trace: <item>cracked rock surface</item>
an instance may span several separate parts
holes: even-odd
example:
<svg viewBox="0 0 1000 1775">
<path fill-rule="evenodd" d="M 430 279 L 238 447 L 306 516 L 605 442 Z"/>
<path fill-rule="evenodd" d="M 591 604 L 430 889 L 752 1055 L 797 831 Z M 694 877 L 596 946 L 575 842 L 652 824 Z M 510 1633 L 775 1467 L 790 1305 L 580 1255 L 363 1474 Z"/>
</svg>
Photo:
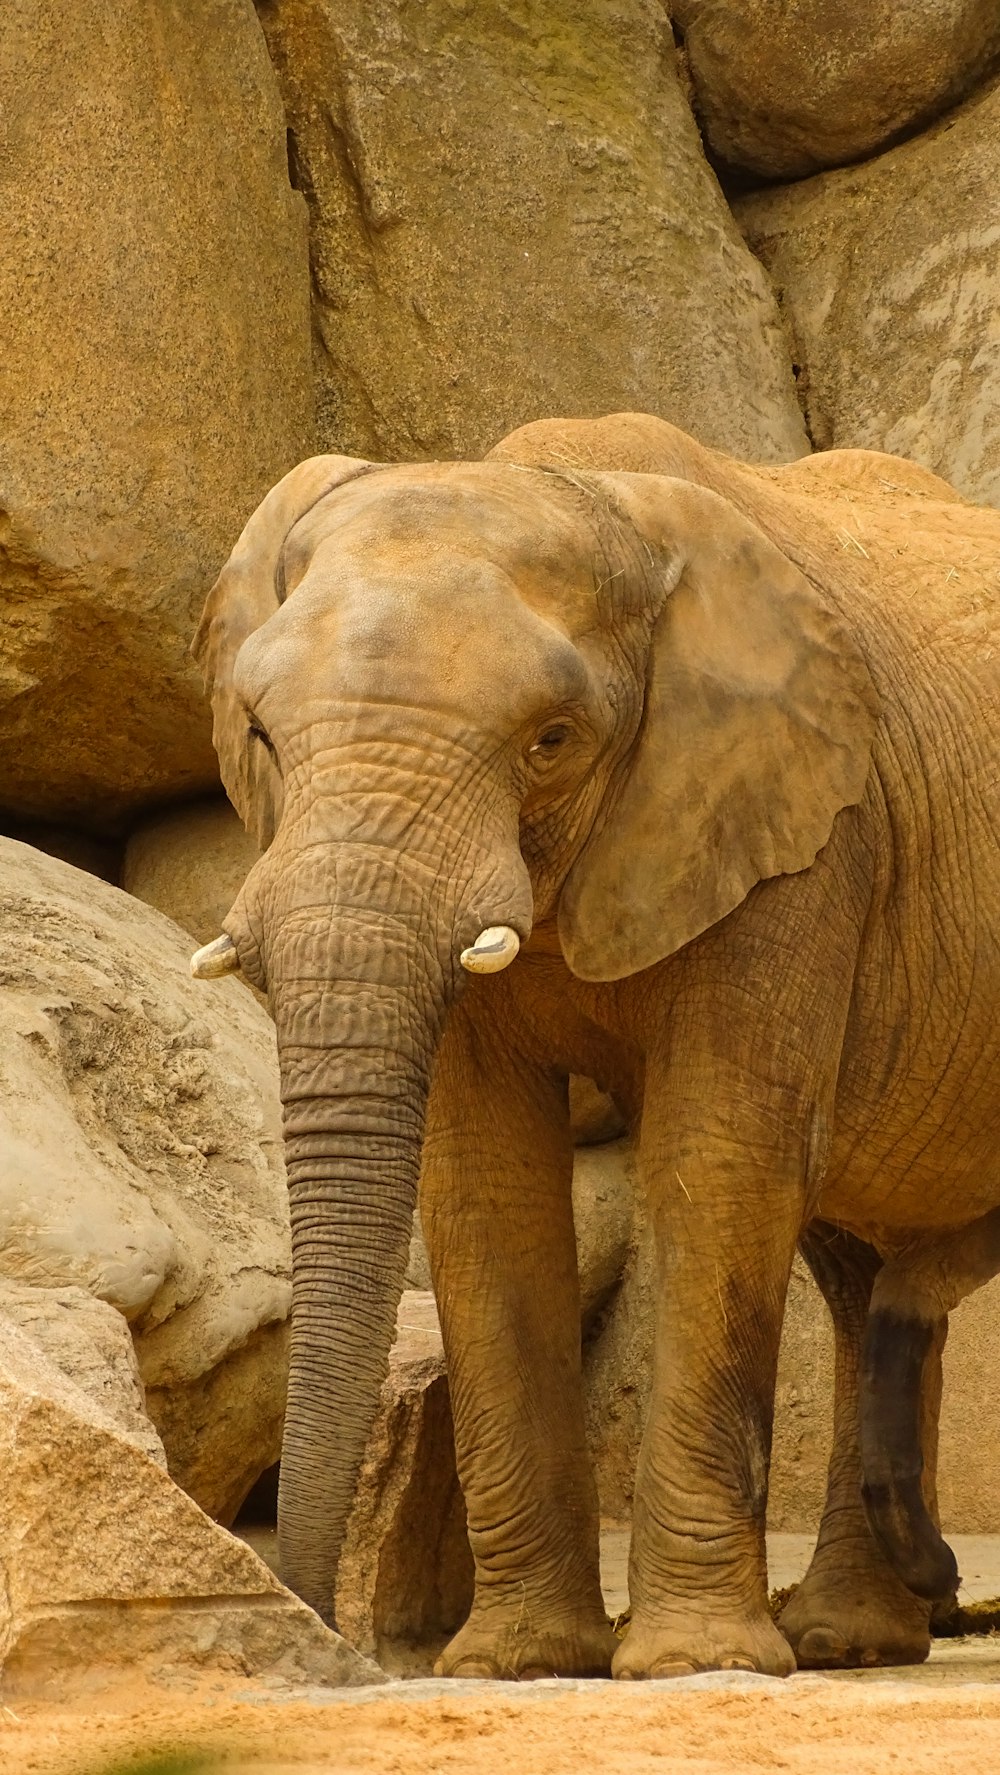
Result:
<svg viewBox="0 0 1000 1775">
<path fill-rule="evenodd" d="M 128 1327 L 113 1310 L 90 1300 L 88 1313 L 63 1300 L 71 1316 L 63 1328 L 58 1366 L 40 1341 L 6 1317 L 10 1291 L 0 1287 L 0 1454 L 4 1479 L 0 1500 L 0 1663 L 5 1701 L 53 1697 L 63 1702 L 122 1671 L 155 1678 L 216 1671 L 337 1685 L 378 1681 L 380 1673 L 284 1589 L 251 1550 L 208 1519 L 169 1478 L 143 1433 L 125 1423 L 135 1403 L 101 1382 L 117 1320 L 119 1374 L 127 1364 Z M 22 1326 L 28 1307 L 21 1289 Z"/>
<path fill-rule="evenodd" d="M 288 122 L 292 178 L 309 200 L 319 434 L 324 448 L 387 460 L 479 456 L 502 434 L 538 416 L 640 409 L 661 413 L 709 444 L 760 460 L 784 461 L 808 450 L 772 290 L 733 226 L 681 88 L 670 27 L 659 0 L 524 5 L 521 0 L 483 0 L 458 7 L 445 0 L 404 7 L 391 0 L 260 0 L 258 12 L 279 79 Z"/>
<path fill-rule="evenodd" d="M 117 1310 L 131 1327 L 149 1415 L 162 1439 L 171 1474 L 209 1514 L 228 1521 L 259 1474 L 277 1458 L 284 1401 L 290 1257 L 273 1026 L 247 992 L 234 982 L 195 983 L 187 972 L 191 940 L 170 921 L 118 890 L 23 844 L 0 840 L 0 1277 L 37 1288 L 80 1289 Z"/>
</svg>

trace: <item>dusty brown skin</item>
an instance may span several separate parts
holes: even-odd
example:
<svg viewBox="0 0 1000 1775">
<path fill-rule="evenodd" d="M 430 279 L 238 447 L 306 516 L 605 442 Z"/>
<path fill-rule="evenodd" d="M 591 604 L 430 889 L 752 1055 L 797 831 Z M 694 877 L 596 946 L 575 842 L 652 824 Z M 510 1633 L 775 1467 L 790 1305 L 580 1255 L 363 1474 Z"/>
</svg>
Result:
<svg viewBox="0 0 1000 1775">
<path fill-rule="evenodd" d="M 763 1534 L 776 1354 L 795 1240 L 815 1218 L 860 1234 L 881 1252 L 972 1220 L 1000 1201 L 994 1000 L 1000 987 L 993 591 L 1000 516 L 970 507 L 924 471 L 862 452 L 756 472 L 705 451 L 662 421 L 623 417 L 525 428 L 486 463 L 379 468 L 341 458 L 314 459 L 285 479 L 252 519 L 207 605 L 197 646 L 213 692 L 216 740 L 229 793 L 269 847 L 225 922 L 247 977 L 269 990 L 278 1028 L 293 1218 L 295 1305 L 280 1528 L 286 1578 L 328 1619 L 345 1516 L 385 1366 L 417 1181 L 444 1330 L 478 1586 L 472 1615 L 441 1661 L 448 1673 L 606 1672 L 631 1677 L 734 1664 L 783 1673 L 795 1660 L 766 1610 Z M 583 1437 L 567 1080 L 589 1075 L 641 1121 L 642 1171 L 658 1227 L 663 1286 L 651 1409 L 637 1479 L 629 1635 L 616 1652 L 598 1588 L 596 1500 Z M 788 1636 L 828 1635 L 833 1660 L 898 1650 L 900 1588 L 868 1538 L 849 1461 L 839 1464 L 818 1556 Z M 825 1284 L 840 1305 L 839 1411 L 851 1422 L 870 1274 L 855 1285 Z M 516 928 L 523 952 L 503 974 L 466 980 L 457 959 L 485 925 Z M 919 1657 L 926 1641 L 926 1609 L 917 1604 L 905 1650 Z"/>
</svg>

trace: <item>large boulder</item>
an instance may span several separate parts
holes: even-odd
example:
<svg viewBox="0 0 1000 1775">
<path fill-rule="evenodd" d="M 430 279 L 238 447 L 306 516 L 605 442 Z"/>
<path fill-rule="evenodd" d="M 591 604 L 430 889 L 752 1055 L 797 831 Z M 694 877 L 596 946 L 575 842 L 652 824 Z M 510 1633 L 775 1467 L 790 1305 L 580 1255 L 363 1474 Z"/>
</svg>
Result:
<svg viewBox="0 0 1000 1775">
<path fill-rule="evenodd" d="M 547 0 L 526 12 L 504 0 L 459 7 L 444 0 L 404 8 L 388 0 L 260 0 L 259 13 L 284 93 L 295 179 L 309 198 L 320 430 L 325 447 L 377 458 L 477 457 L 502 433 L 542 414 L 611 412 L 630 405 L 663 414 L 707 442 L 751 458 L 782 461 L 807 451 L 788 357 L 769 286 L 741 242 L 710 170 L 679 82 L 670 28 L 659 0 L 585 1 L 573 8 Z"/>
<path fill-rule="evenodd" d="M 159 813 L 140 823 L 129 836 L 124 853 L 120 884 L 126 891 L 161 912 L 191 934 L 198 944 L 204 944 L 219 936 L 223 918 L 231 908 L 260 852 L 229 801 L 222 795 Z"/>
<path fill-rule="evenodd" d="M 73 1302 L 65 1289 L 59 1311 L 68 1316 L 55 1337 L 59 1359 L 6 1315 L 14 1292 L 0 1285 L 0 1665 L 5 1700 L 57 1697 L 63 1702 L 98 1685 L 139 1674 L 159 1680 L 213 1670 L 338 1685 L 380 1681 L 380 1673 L 285 1590 L 251 1550 L 211 1522 L 169 1478 L 146 1431 L 132 1423 L 136 1404 L 126 1388 L 110 1393 L 106 1377 L 127 1371 L 128 1330 L 121 1316 L 91 1300 Z M 30 1317 L 27 1292 L 20 1290 L 20 1318 Z M 43 1303 L 35 1316 L 43 1331 L 51 1318 Z"/>
<path fill-rule="evenodd" d="M 670 0 L 669 10 L 682 36 L 698 115 L 711 151 L 728 166 L 769 179 L 793 179 L 864 158 L 924 125 L 966 96 L 1000 53 L 1000 12 L 994 0 L 867 0 L 863 6 L 839 0 L 797 0 L 793 6 L 768 0 Z"/>
<path fill-rule="evenodd" d="M 172 1475 L 210 1513 L 228 1521 L 261 1471 L 278 1457 L 284 1399 L 290 1260 L 274 1037 L 271 1022 L 234 980 L 200 984 L 189 975 L 190 940 L 184 932 L 124 893 L 27 846 L 0 840 L 0 1275 L 37 1286 L 82 1288 L 122 1313 L 132 1329 L 150 1415 L 163 1438 Z"/>
<path fill-rule="evenodd" d="M 433 1294 L 407 1289 L 400 1304 L 395 1341 L 377 1415 L 365 1455 L 338 1574 L 336 1620 L 351 1644 L 390 1670 L 406 1670 L 408 1654 L 421 1647 L 425 1665 L 466 1618 L 472 1601 L 473 1561 L 467 1535 L 466 1511 L 455 1465 L 454 1433 L 442 1340 Z"/>
<path fill-rule="evenodd" d="M 205 0 L 197 6 L 150 7 L 145 0 L 103 0 L 74 8 L 54 0 L 7 0 L 0 44 L 0 314 L 0 593 L 6 630 L 0 672 L 4 756 L 0 806 L 20 816 L 109 828 L 131 809 L 218 784 L 209 717 L 188 648 L 206 592 L 259 499 L 312 445 L 307 223 L 304 199 L 289 186 L 281 102 L 251 0 Z"/>
<path fill-rule="evenodd" d="M 18 1282 L 4 1276 L 0 1278 L 0 1336 L 12 1328 L 25 1336 L 44 1359 L 38 1371 L 50 1364 L 90 1398 L 134 1446 L 166 1471 L 166 1457 L 162 1442 L 145 1410 L 145 1398 L 134 1347 L 126 1321 L 118 1311 L 79 1287 L 40 1287 Z"/>
<path fill-rule="evenodd" d="M 1000 273 L 1000 84 L 994 84 L 940 126 L 860 167 L 826 174 L 783 190 L 754 194 L 734 206 L 748 240 L 772 274 L 793 340 L 810 432 L 817 449 L 856 446 L 898 453 L 940 474 L 973 499 L 1000 505 L 1000 332 L 996 296 Z"/>
</svg>

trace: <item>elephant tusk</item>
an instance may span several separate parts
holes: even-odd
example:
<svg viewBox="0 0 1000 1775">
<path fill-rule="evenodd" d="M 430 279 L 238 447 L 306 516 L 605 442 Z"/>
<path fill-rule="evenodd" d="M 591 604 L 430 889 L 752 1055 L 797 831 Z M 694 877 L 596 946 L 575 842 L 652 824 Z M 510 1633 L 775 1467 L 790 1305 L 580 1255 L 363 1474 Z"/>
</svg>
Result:
<svg viewBox="0 0 1000 1775">
<path fill-rule="evenodd" d="M 518 934 L 510 926 L 488 927 L 479 936 L 473 946 L 462 951 L 460 958 L 462 967 L 470 972 L 485 974 L 499 972 L 506 968 L 517 956 L 520 945 Z"/>
<path fill-rule="evenodd" d="M 229 934 L 222 934 L 210 943 L 197 950 L 191 958 L 190 969 L 193 977 L 199 979 L 210 979 L 219 977 L 239 970 L 240 964 L 235 944 Z"/>
</svg>

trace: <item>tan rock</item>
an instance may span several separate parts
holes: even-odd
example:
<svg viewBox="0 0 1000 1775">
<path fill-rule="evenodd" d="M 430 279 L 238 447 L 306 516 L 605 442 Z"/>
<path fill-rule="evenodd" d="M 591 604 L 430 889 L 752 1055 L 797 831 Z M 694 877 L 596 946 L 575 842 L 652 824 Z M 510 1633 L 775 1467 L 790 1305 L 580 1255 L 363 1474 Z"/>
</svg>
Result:
<svg viewBox="0 0 1000 1775">
<path fill-rule="evenodd" d="M 625 1118 L 609 1095 L 603 1092 L 589 1079 L 574 1076 L 569 1079 L 569 1102 L 571 1125 L 574 1143 L 578 1146 L 598 1145 L 617 1139 L 624 1134 L 626 1126 Z"/>
<path fill-rule="evenodd" d="M 164 1678 L 174 1671 L 216 1669 L 334 1684 L 378 1681 L 381 1675 L 291 1596 L 247 1547 L 210 1522 L 104 1406 L 73 1383 L 25 1333 L 0 1318 L 0 1461 L 5 1476 L 0 1498 L 0 1659 L 5 1700 L 58 1695 L 60 1701 L 129 1672 Z"/>
<path fill-rule="evenodd" d="M 573 1211 L 580 1282 L 583 1325 L 586 1330 L 620 1280 L 629 1253 L 634 1210 L 635 1188 L 634 1152 L 630 1141 L 624 1139 L 576 1149 L 573 1178 Z"/>
<path fill-rule="evenodd" d="M 584 1387 L 588 1445 L 595 1470 L 602 1515 L 623 1520 L 631 1515 L 636 1460 L 650 1392 L 654 1286 L 652 1244 L 646 1225 L 643 1199 L 636 1193 L 634 1200 L 634 1224 L 621 1282 L 584 1344 Z"/>
<path fill-rule="evenodd" d="M 163 1444 L 146 1412 L 144 1393 L 128 1325 L 119 1312 L 78 1287 L 48 1288 L 31 1286 L 2 1277 L 0 1281 L 0 1327 L 10 1327 L 27 1337 L 66 1380 L 82 1390 L 133 1445 L 165 1470 L 167 1465 Z"/>
<path fill-rule="evenodd" d="M 942 124 L 859 168 L 825 174 L 783 190 L 747 196 L 734 206 L 749 242 L 771 272 L 792 335 L 809 428 L 817 449 L 856 446 L 898 453 L 946 478 L 971 499 L 1000 505 L 1000 323 L 995 295 L 1000 273 L 1000 85 L 994 84 Z"/>
<path fill-rule="evenodd" d="M 123 845 L 120 839 L 104 838 L 72 828 L 5 818 L 0 826 L 0 836 L 11 838 L 31 846 L 115 885 L 119 885 L 123 855 Z"/>
<path fill-rule="evenodd" d="M 472 1598 L 473 1560 L 467 1537 L 465 1507 L 455 1468 L 454 1435 L 441 1336 L 433 1294 L 408 1290 L 402 1297 L 389 1373 L 360 1475 L 338 1578 L 337 1622 L 351 1644 L 393 1668 L 409 1649 L 441 1643 L 465 1621 Z"/>
<path fill-rule="evenodd" d="M 186 805 L 144 821 L 132 832 L 125 848 L 121 884 L 126 891 L 161 912 L 191 934 L 198 944 L 205 944 L 219 935 L 223 918 L 230 909 L 260 853 L 229 801 L 222 796 Z"/>
<path fill-rule="evenodd" d="M 804 1262 L 796 1255 L 787 1296 L 775 1400 L 775 1417 L 767 1525 L 772 1531 L 809 1532 L 818 1527 L 826 1494 L 827 1465 L 832 1445 L 834 1339 L 830 1314 Z"/>
<path fill-rule="evenodd" d="M 313 446 L 305 205 L 288 183 L 283 114 L 265 47 L 249 0 L 214 0 L 162 10 L 131 0 L 68 8 L 53 0 L 7 0 L 0 58 L 0 314 L 0 590 L 6 629 L 0 676 L 4 805 L 19 816 L 108 826 L 134 807 L 217 785 L 207 708 L 187 649 L 207 590 L 247 517 L 267 489 Z"/>
<path fill-rule="evenodd" d="M 150 1412 L 163 1437 L 172 1474 L 212 1514 L 230 1516 L 261 1471 L 277 1459 L 283 1410 L 290 1260 L 273 1029 L 268 1018 L 233 980 L 204 985 L 189 978 L 190 937 L 130 896 L 26 846 L 0 840 L 0 1276 L 47 1287 L 77 1286 L 117 1309 L 131 1324 Z"/>
<path fill-rule="evenodd" d="M 260 0 L 259 13 L 282 85 L 297 181 L 310 198 L 320 431 L 324 447 L 388 459 L 478 456 L 502 433 L 542 414 L 612 412 L 630 405 L 660 412 L 705 441 L 752 458 L 783 461 L 807 450 L 772 293 L 734 231 L 679 85 L 670 30 L 659 0 L 621 0 L 612 10 L 591 0 L 572 9 L 548 0 L 526 12 L 501 0 L 456 8 L 445 0 L 403 9 L 388 0 Z"/>
<path fill-rule="evenodd" d="M 862 7 L 839 0 L 796 0 L 795 6 L 775 5 L 773 0 L 671 0 L 670 12 L 682 33 L 697 113 L 710 148 L 723 163 L 771 179 L 792 179 L 861 159 L 926 124 L 967 95 L 1000 53 L 1000 14 L 994 0 L 923 0 L 903 5 L 897 0 L 868 0 Z"/>
</svg>

